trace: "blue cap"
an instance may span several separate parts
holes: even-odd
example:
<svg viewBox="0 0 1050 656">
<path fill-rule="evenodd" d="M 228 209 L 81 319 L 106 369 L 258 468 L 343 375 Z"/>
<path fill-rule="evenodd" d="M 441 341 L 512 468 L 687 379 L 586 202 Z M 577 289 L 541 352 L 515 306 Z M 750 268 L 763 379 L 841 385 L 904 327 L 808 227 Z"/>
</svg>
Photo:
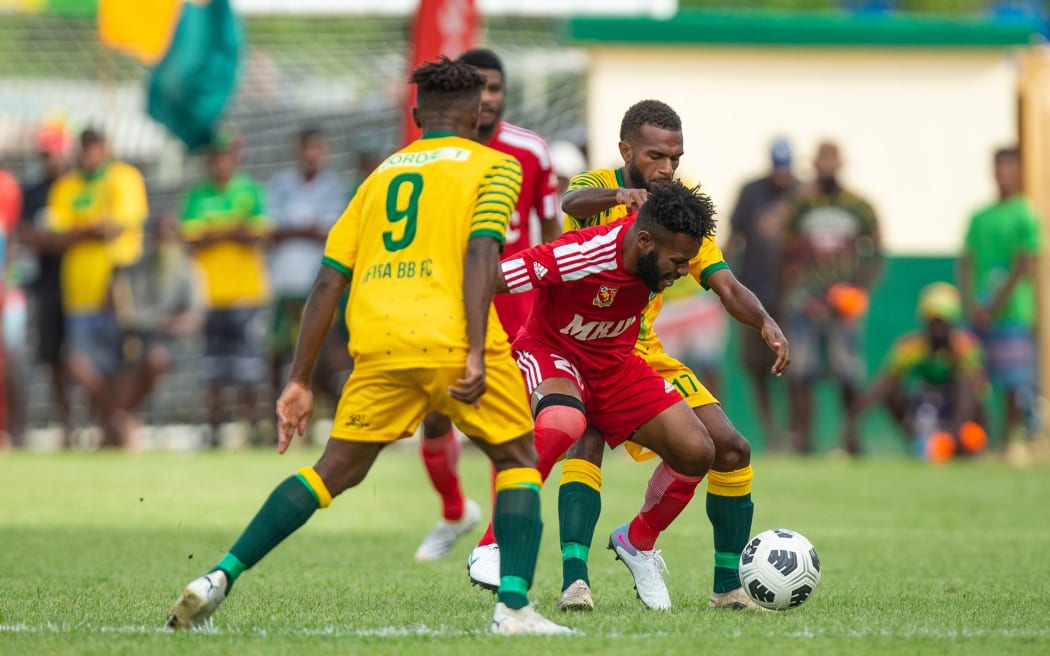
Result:
<svg viewBox="0 0 1050 656">
<path fill-rule="evenodd" d="M 770 151 L 773 168 L 786 168 L 791 166 L 792 160 L 792 149 L 790 143 L 785 139 L 780 138 L 774 141 Z"/>
</svg>

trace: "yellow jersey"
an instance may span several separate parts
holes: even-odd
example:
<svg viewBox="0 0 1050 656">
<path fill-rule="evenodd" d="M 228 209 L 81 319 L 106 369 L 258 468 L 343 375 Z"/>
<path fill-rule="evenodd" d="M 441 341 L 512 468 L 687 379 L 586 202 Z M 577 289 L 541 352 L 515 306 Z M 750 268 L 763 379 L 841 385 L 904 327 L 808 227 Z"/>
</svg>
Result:
<svg viewBox="0 0 1050 656">
<path fill-rule="evenodd" d="M 108 293 L 114 267 L 129 265 L 140 259 L 143 245 L 143 228 L 148 215 L 147 195 L 142 175 L 133 166 L 120 162 L 111 162 L 90 175 L 75 171 L 65 174 L 55 182 L 49 193 L 44 223 L 50 231 L 61 233 L 93 227 L 109 222 L 123 229 L 117 236 L 106 240 L 88 240 L 74 244 L 63 255 L 60 275 L 64 309 L 70 315 L 80 315 L 98 312 L 108 305 Z"/>
<path fill-rule="evenodd" d="M 346 275 L 351 281 L 346 316 L 350 334 L 349 350 L 357 369 L 376 367 L 386 370 L 463 365 L 468 349 L 463 289 L 465 255 L 470 238 L 487 235 L 503 244 L 506 230 L 520 194 L 522 168 L 516 159 L 475 142 L 446 133 L 429 133 L 384 160 L 358 189 L 344 213 L 329 232 L 322 263 Z M 508 351 L 507 337 L 493 308 L 489 310 L 486 349 Z"/>
<path fill-rule="evenodd" d="M 711 236 L 704 239 L 697 254 L 689 263 L 690 275 L 706 290 L 708 277 L 716 271 L 729 268 L 722 253 Z M 603 188 L 616 189 L 624 186 L 623 169 L 600 169 L 579 173 L 570 180 L 566 193 L 582 188 Z M 653 329 L 653 322 L 661 310 L 663 303 L 663 293 L 653 293 L 642 315 L 640 332 L 635 349 L 645 351 L 662 350 L 662 346 Z M 626 205 L 616 205 L 598 214 L 580 219 L 566 215 L 564 221 L 565 231 L 613 222 L 627 215 Z"/>
<path fill-rule="evenodd" d="M 180 229 L 185 239 L 191 243 L 213 230 L 229 229 L 240 225 L 261 236 L 267 234 L 272 225 L 266 213 L 263 188 L 253 179 L 244 173 L 236 173 L 221 190 L 210 180 L 189 189 L 180 219 Z M 194 257 L 202 273 L 208 308 L 218 310 L 246 307 L 259 307 L 269 299 L 269 284 L 263 247 L 258 244 L 248 245 L 231 241 L 220 241 L 195 250 Z"/>
</svg>

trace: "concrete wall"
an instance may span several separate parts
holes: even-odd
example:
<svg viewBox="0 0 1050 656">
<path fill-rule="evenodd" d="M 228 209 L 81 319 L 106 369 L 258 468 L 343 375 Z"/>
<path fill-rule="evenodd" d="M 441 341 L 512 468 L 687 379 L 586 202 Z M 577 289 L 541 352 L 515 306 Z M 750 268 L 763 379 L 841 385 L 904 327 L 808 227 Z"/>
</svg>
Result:
<svg viewBox="0 0 1050 656">
<path fill-rule="evenodd" d="M 1016 140 L 1016 70 L 1012 58 L 1001 50 L 906 49 L 893 51 L 855 48 L 627 47 L 616 45 L 591 47 L 588 83 L 588 131 L 593 166 L 607 166 L 620 162 L 617 147 L 618 125 L 627 106 L 648 96 L 670 103 L 683 117 L 686 151 L 680 169 L 682 176 L 702 182 L 720 208 L 726 222 L 741 182 L 768 169 L 767 144 L 779 134 L 792 139 L 800 173 L 807 177 L 816 140 L 829 137 L 840 142 L 846 162 L 843 179 L 873 202 L 883 221 L 884 239 L 891 254 L 942 255 L 958 251 L 969 214 L 994 194 L 990 160 L 994 148 Z"/>
</svg>

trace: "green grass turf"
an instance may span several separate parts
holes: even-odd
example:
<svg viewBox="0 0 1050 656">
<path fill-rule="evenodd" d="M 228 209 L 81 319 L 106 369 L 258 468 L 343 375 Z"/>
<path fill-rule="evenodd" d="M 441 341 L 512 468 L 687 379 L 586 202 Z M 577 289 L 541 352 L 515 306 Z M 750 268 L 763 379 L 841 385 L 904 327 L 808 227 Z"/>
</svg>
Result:
<svg viewBox="0 0 1050 656">
<path fill-rule="evenodd" d="M 936 467 L 896 458 L 864 461 L 757 459 L 755 532 L 780 525 L 800 531 L 814 542 L 824 567 L 820 588 L 804 606 L 784 613 L 757 615 L 705 609 L 712 576 L 711 537 L 701 494 L 661 540 L 674 609 L 666 613 L 646 612 L 634 595 L 627 570 L 603 548 L 609 531 L 637 510 L 651 466 L 631 463 L 619 452 L 607 455 L 603 511 L 591 560 L 596 612 L 565 617 L 554 609 L 560 586 L 555 484 L 544 489 L 545 535 L 533 598 L 540 610 L 586 632 L 582 637 L 504 639 L 486 634 L 494 597 L 468 585 L 464 564 L 471 545 L 461 542 L 445 562 L 418 565 L 411 558 L 419 540 L 437 518 L 438 506 L 414 449 L 391 448 L 363 484 L 320 513 L 240 581 L 215 618 L 216 632 L 172 634 L 159 630 L 168 607 L 185 583 L 213 566 L 277 482 L 318 455 L 315 450 L 296 449 L 281 458 L 270 452 L 0 455 L 0 653 L 9 654 L 347 654 L 357 653 L 514 654 L 518 653 L 683 654 L 1049 653 L 1050 633 L 1046 612 L 1050 577 L 1047 530 L 1050 471 L 1045 466 L 1019 470 L 989 460 Z M 462 468 L 469 494 L 486 501 L 487 469 L 479 453 L 464 452 Z"/>
</svg>

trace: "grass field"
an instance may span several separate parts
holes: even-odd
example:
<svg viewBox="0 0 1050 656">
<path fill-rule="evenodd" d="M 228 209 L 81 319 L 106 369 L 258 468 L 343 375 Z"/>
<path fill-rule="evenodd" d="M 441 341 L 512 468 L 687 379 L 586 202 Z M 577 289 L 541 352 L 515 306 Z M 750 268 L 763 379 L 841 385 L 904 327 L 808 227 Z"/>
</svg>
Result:
<svg viewBox="0 0 1050 656">
<path fill-rule="evenodd" d="M 634 596 L 627 570 L 602 547 L 610 530 L 634 515 L 651 468 L 610 454 L 605 467 L 604 509 L 591 558 L 596 610 L 593 614 L 555 617 L 584 631 L 585 636 L 508 639 L 487 634 L 494 597 L 468 585 L 464 564 L 471 545 L 458 544 L 449 560 L 431 565 L 413 563 L 412 552 L 439 512 L 414 449 L 395 448 L 384 454 L 367 480 L 314 518 L 239 582 L 215 619 L 215 632 L 171 634 L 160 629 L 168 607 L 185 583 L 213 566 L 277 482 L 318 454 L 300 448 L 281 458 L 270 452 L 0 455 L 0 654 L 324 654 L 333 653 L 536 654 L 683 654 L 1050 653 L 1050 540 L 1047 529 L 1050 471 L 1046 466 L 1018 470 L 990 460 L 935 467 L 903 459 L 839 460 L 757 459 L 755 531 L 780 526 L 797 529 L 813 541 L 824 565 L 821 586 L 808 603 L 790 612 L 761 615 L 706 610 L 711 578 L 711 539 L 702 494 L 661 540 L 674 607 L 667 613 L 647 612 Z M 542 612 L 554 616 L 560 580 L 554 484 L 543 491 L 546 528 L 533 599 Z M 469 495 L 486 500 L 487 467 L 477 452 L 467 451 L 462 466 Z"/>
</svg>

